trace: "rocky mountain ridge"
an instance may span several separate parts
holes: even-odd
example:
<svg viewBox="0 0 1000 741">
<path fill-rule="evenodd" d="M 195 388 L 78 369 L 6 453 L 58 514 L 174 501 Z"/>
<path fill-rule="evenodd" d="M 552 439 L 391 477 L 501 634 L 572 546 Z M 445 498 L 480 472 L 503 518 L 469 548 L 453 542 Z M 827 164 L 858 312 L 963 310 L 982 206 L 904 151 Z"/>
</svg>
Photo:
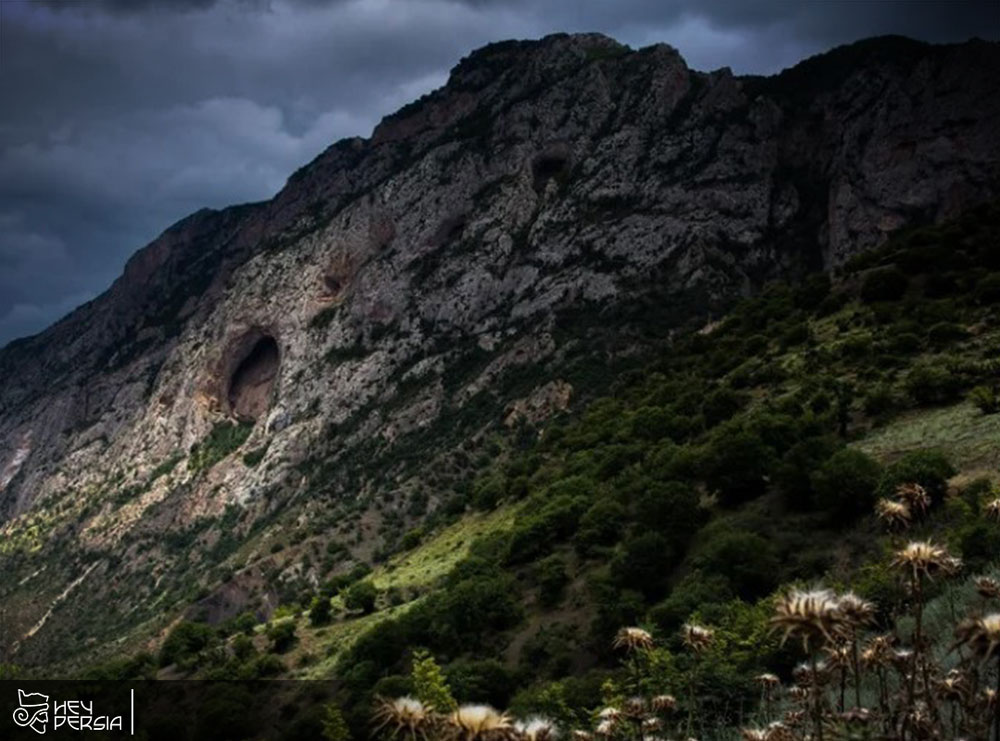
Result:
<svg viewBox="0 0 1000 741">
<path fill-rule="evenodd" d="M 278 583 L 315 582 L 338 563 L 308 564 L 301 557 L 314 538 L 350 537 L 353 557 L 366 558 L 393 538 L 387 523 L 410 521 L 440 504 L 468 472 L 449 458 L 446 479 L 419 465 L 484 439 L 484 430 L 545 419 L 587 391 L 586 370 L 613 355 L 639 354 L 685 323 L 701 321 L 769 279 L 831 269 L 905 225 L 940 221 L 1000 191 L 1000 97 L 992 70 L 1000 67 L 1000 45 L 982 42 L 937 47 L 897 38 L 869 40 L 822 55 L 770 79 L 691 71 L 674 48 L 659 44 L 636 52 L 600 35 L 557 35 L 533 42 L 503 42 L 475 52 L 455 66 L 447 85 L 383 120 L 370 139 L 343 139 L 297 173 L 272 201 L 192 214 L 135 255 L 111 290 L 36 337 L 17 341 L 0 351 L 0 558 L 6 570 L 0 593 L 12 608 L 1 643 L 31 665 L 93 645 L 200 600 L 221 616 L 246 607 L 265 610 L 281 599 Z M 291 530 L 304 532 L 294 556 L 269 553 L 270 543 Z"/>
</svg>

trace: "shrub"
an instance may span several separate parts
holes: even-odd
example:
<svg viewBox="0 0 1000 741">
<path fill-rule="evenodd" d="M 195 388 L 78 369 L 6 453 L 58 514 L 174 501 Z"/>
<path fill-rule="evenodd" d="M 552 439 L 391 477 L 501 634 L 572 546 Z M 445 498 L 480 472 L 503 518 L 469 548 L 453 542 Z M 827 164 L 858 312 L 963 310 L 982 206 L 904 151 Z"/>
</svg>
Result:
<svg viewBox="0 0 1000 741">
<path fill-rule="evenodd" d="M 790 507 L 801 510 L 812 508 L 814 501 L 811 476 L 814 471 L 835 452 L 837 446 L 831 437 L 822 436 L 820 437 L 807 437 L 792 445 L 782 458 L 776 469 L 774 480 L 781 492 L 785 501 Z"/>
<path fill-rule="evenodd" d="M 723 503 L 731 505 L 751 500 L 764 493 L 766 486 L 765 477 L 771 468 L 773 453 L 756 433 L 738 429 L 724 429 L 718 431 L 712 438 L 703 460 L 704 479 L 710 488 L 718 491 Z"/>
<path fill-rule="evenodd" d="M 967 337 L 968 333 L 963 327 L 957 324 L 949 322 L 940 322 L 932 326 L 928 331 L 928 340 L 932 346 L 943 347 L 956 341 Z"/>
<path fill-rule="evenodd" d="M 256 652 L 252 639 L 248 636 L 244 634 L 239 634 L 232 642 L 232 648 L 235 658 L 240 661 L 244 662 L 251 658 Z"/>
<path fill-rule="evenodd" d="M 543 559 L 536 564 L 533 570 L 534 579 L 539 588 L 539 599 L 542 604 L 549 607 L 554 606 L 561 601 L 564 589 L 569 581 L 564 558 L 554 554 Z"/>
<path fill-rule="evenodd" d="M 503 477 L 495 473 L 477 480 L 473 486 L 472 501 L 473 505 L 478 509 L 483 510 L 490 510 L 495 508 L 504 495 L 504 481 Z"/>
<path fill-rule="evenodd" d="M 595 547 L 615 544 L 618 539 L 626 519 L 626 510 L 622 504 L 612 498 L 600 498 L 580 517 L 579 526 L 573 540 L 578 551 L 585 555 L 591 553 Z"/>
<path fill-rule="evenodd" d="M 671 592 L 667 598 L 653 607 L 649 614 L 650 619 L 664 635 L 673 635 L 696 609 L 705 617 L 706 608 L 713 604 L 721 604 L 729 601 L 734 595 L 727 578 L 719 574 L 707 573 L 697 570 L 686 576 Z"/>
<path fill-rule="evenodd" d="M 969 394 L 969 401 L 973 403 L 983 414 L 993 414 L 1000 411 L 1000 400 L 994 387 L 982 385 L 972 389 Z"/>
<path fill-rule="evenodd" d="M 159 657 L 159 662 L 161 666 L 180 663 L 184 660 L 191 657 L 210 645 L 215 640 L 215 631 L 207 624 L 189 621 L 181 621 L 169 633 L 160 650 Z"/>
<path fill-rule="evenodd" d="M 992 273 L 977 282 L 975 293 L 975 298 L 978 303 L 983 304 L 991 304 L 1000 302 L 1000 273 Z"/>
<path fill-rule="evenodd" d="M 944 453 L 933 450 L 922 450 L 908 453 L 885 469 L 878 486 L 878 496 L 891 497 L 900 484 L 915 482 L 924 487 L 935 504 L 940 502 L 946 494 L 948 479 L 955 475 L 956 471 Z"/>
<path fill-rule="evenodd" d="M 378 590 L 371 581 L 359 581 L 348 588 L 344 595 L 344 603 L 347 608 L 351 610 L 361 610 L 364 614 L 368 614 L 374 611 L 378 594 Z"/>
<path fill-rule="evenodd" d="M 402 538 L 400 544 L 402 549 L 407 551 L 416 548 L 421 542 L 424 536 L 423 528 L 417 527 L 406 532 Z"/>
<path fill-rule="evenodd" d="M 679 481 L 657 482 L 650 482 L 643 480 L 641 489 L 635 499 L 635 519 L 640 528 L 658 532 L 677 545 L 685 544 L 704 522 L 707 514 L 699 507 L 699 494 L 693 485 Z"/>
<path fill-rule="evenodd" d="M 861 451 L 850 448 L 843 448 L 828 459 L 812 477 L 812 485 L 820 508 L 831 513 L 838 524 L 845 524 L 863 515 L 870 513 L 875 502 L 874 494 L 882 473 L 881 466 L 873 459 Z"/>
<path fill-rule="evenodd" d="M 188 469 L 196 473 L 210 468 L 241 446 L 248 438 L 253 428 L 253 424 L 247 423 L 220 422 L 214 425 L 208 436 L 202 441 L 192 446 L 188 463 Z"/>
<path fill-rule="evenodd" d="M 310 606 L 309 615 L 310 623 L 315 626 L 325 625 L 331 620 L 331 603 L 329 597 L 321 595 L 314 598 Z"/>
<path fill-rule="evenodd" d="M 813 273 L 808 275 L 799 287 L 794 291 L 793 300 L 797 307 L 809 311 L 817 309 L 828 296 L 831 288 L 831 281 L 829 275 L 825 273 Z"/>
<path fill-rule="evenodd" d="M 872 417 L 881 417 L 895 411 L 899 406 L 899 400 L 891 385 L 885 383 L 881 383 L 872 388 L 865 396 L 862 404 L 865 414 Z"/>
<path fill-rule="evenodd" d="M 1000 553 L 1000 529 L 994 524 L 978 520 L 963 527 L 958 534 L 959 547 L 966 567 L 972 573 L 983 570 L 996 560 L 997 553 Z"/>
<path fill-rule="evenodd" d="M 809 341 L 812 335 L 808 322 L 799 322 L 788 328 L 781 336 L 780 343 L 783 348 L 787 348 L 800 345 Z"/>
<path fill-rule="evenodd" d="M 618 585 L 634 589 L 648 596 L 656 596 L 662 593 L 671 569 L 676 565 L 679 556 L 676 545 L 657 532 L 644 532 L 627 539 L 622 543 L 621 551 L 611 563 L 611 576 Z"/>
<path fill-rule="evenodd" d="M 702 411 L 706 426 L 711 427 L 729 419 L 745 406 L 749 398 L 747 394 L 738 392 L 727 387 L 723 387 L 713 391 L 706 396 L 702 406 Z"/>
<path fill-rule="evenodd" d="M 915 333 L 911 332 L 901 332 L 893 335 L 888 341 L 887 348 L 891 353 L 904 355 L 917 353 L 921 350 L 922 346 L 921 338 Z"/>
<path fill-rule="evenodd" d="M 516 689 L 516 679 L 501 661 L 492 660 L 464 660 L 453 662 L 444 668 L 453 692 L 465 702 L 476 703 L 484 703 L 497 707 L 505 707 Z"/>
<path fill-rule="evenodd" d="M 948 369 L 927 363 L 914 366 L 907 375 L 904 384 L 906 391 L 915 402 L 926 405 L 930 404 L 943 403 L 954 400 L 958 396 L 961 385 L 960 379 Z"/>
<path fill-rule="evenodd" d="M 694 560 L 695 566 L 707 574 L 718 574 L 726 578 L 736 595 L 745 600 L 753 600 L 766 594 L 776 586 L 779 572 L 779 563 L 772 543 L 756 533 L 734 530 L 723 530 L 712 537 L 701 549 Z"/>
<path fill-rule="evenodd" d="M 567 538 L 574 533 L 581 517 L 587 506 L 588 500 L 586 496 L 572 496 L 568 494 L 562 494 L 544 504 L 536 514 L 524 518 L 511 533 L 506 559 L 506 563 L 524 563 L 550 551 L 555 544 Z M 549 491 L 555 489 L 555 484 Z"/>
<path fill-rule="evenodd" d="M 882 301 L 895 301 L 902 298 L 908 287 L 908 279 L 899 269 L 892 267 L 872 271 L 865 279 L 861 289 L 861 299 L 867 303 Z"/>
<path fill-rule="evenodd" d="M 295 623 L 293 619 L 284 619 L 269 624 L 266 630 L 267 637 L 271 640 L 273 653 L 283 653 L 290 649 L 297 640 Z"/>
</svg>

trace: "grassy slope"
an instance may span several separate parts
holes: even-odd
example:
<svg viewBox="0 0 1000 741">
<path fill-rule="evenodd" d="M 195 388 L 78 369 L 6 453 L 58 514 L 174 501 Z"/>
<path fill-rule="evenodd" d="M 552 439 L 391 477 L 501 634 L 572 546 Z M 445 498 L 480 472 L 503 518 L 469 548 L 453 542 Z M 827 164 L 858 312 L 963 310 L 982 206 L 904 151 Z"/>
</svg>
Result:
<svg viewBox="0 0 1000 741">
<path fill-rule="evenodd" d="M 612 665 L 599 647 L 609 626 L 627 620 L 662 621 L 655 611 L 691 585 L 685 583 L 726 533 L 758 535 L 775 548 L 775 576 L 783 580 L 825 578 L 832 583 L 858 583 L 861 590 L 887 590 L 881 564 L 889 544 L 870 517 L 859 517 L 848 527 L 830 521 L 829 512 L 812 505 L 793 504 L 769 468 L 765 490 L 719 503 L 718 472 L 710 472 L 712 457 L 725 452 L 724 430 L 773 424 L 775 415 L 791 418 L 801 432 L 842 447 L 838 426 L 851 446 L 888 465 L 910 450 L 942 449 L 960 472 L 951 482 L 961 487 L 980 475 L 995 473 L 1000 457 L 1000 416 L 983 414 L 962 398 L 971 386 L 995 379 L 994 357 L 1000 342 L 994 299 L 976 291 L 996 266 L 1000 211 L 995 205 L 955 225 L 905 235 L 847 269 L 822 305 L 810 305 L 803 293 L 779 286 L 742 305 L 708 334 L 682 339 L 675 351 L 643 373 L 624 376 L 610 395 L 579 417 L 549 425 L 541 443 L 479 478 L 501 481 L 496 497 L 476 502 L 478 485 L 471 488 L 470 502 L 490 511 L 471 511 L 374 571 L 369 578 L 384 593 L 376 613 L 360 617 L 343 609 L 340 597 L 333 598 L 334 623 L 315 629 L 303 613 L 296 620 L 299 643 L 282 658 L 293 676 L 338 677 L 363 662 L 358 640 L 378 635 L 441 602 L 455 586 L 455 567 L 467 562 L 471 547 L 491 554 L 523 612 L 512 626 L 489 631 L 487 656 L 505 663 L 524 707 L 533 707 L 531 686 L 596 665 L 604 677 Z M 609 594 L 598 595 L 631 538 L 651 528 L 635 514 L 637 492 L 664 478 L 683 480 L 701 494 L 698 509 L 707 520 L 668 567 L 665 586 L 637 598 L 612 583 Z M 572 532 L 543 537 L 541 552 L 524 562 L 503 555 L 512 535 L 535 522 L 559 484 L 581 473 L 595 484 L 594 494 L 581 495 L 587 507 L 603 499 L 620 500 L 629 513 L 618 538 L 580 556 L 578 520 Z M 563 560 L 569 582 L 562 600 L 552 607 L 540 604 L 535 564 L 548 554 Z M 886 301 L 858 299 L 868 278 L 897 264 L 908 265 L 905 292 Z M 525 649 L 558 632 L 559 650 L 571 654 L 562 669 L 536 667 Z M 740 400 L 728 423 L 708 422 L 707 396 L 721 390 L 735 393 Z M 950 505 L 923 532 L 954 541 L 960 517 Z M 942 268 L 940 251 L 914 270 L 914 252 L 922 257 L 930 245 L 963 254 L 965 262 Z M 948 376 L 927 394 L 913 383 L 917 368 L 945 369 Z M 641 420 L 649 408 L 665 410 L 671 433 L 650 435 Z M 476 655 L 453 641 L 439 649 L 454 670 Z M 709 601 L 690 604 L 696 614 L 724 619 L 729 607 Z M 391 660 L 375 674 L 399 687 L 404 666 Z M 930 290 L 931 273 L 941 273 L 955 284 L 943 293 Z M 621 608 L 589 635 L 607 600 Z M 386 590 L 405 594 L 402 604 L 390 605 Z M 785 463 L 794 440 L 782 444 L 778 463 Z M 959 330 L 952 338 L 932 329 L 939 324 Z M 845 408 L 839 411 L 837 393 L 850 386 Z M 725 586 L 738 592 L 744 586 L 737 575 Z M 666 459 L 670 473 L 650 471 Z M 805 466 L 813 472 L 829 453 Z M 430 636 L 417 632 L 406 638 L 421 642 Z M 690 427 L 675 431 L 679 418 Z"/>
</svg>

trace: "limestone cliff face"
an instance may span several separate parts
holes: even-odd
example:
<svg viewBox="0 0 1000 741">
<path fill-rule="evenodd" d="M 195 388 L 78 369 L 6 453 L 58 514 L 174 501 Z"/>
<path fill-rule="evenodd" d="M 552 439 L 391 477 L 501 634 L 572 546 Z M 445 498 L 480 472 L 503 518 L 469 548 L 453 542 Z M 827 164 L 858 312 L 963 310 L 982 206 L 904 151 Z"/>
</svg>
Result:
<svg viewBox="0 0 1000 741">
<path fill-rule="evenodd" d="M 110 291 L 37 336 L 0 350 L 0 595 L 14 606 L 13 631 L 0 639 L 30 663 L 98 641 L 189 603 L 200 589 L 214 611 L 273 601 L 273 579 L 316 580 L 323 569 L 267 553 L 266 539 L 298 527 L 305 542 L 335 532 L 351 535 L 354 553 L 366 556 L 380 539 L 374 528 L 414 496 L 413 480 L 429 483 L 432 507 L 449 484 L 419 469 L 492 425 L 540 419 L 568 405 L 576 389 L 560 375 L 574 364 L 594 362 L 594 336 L 615 335 L 621 352 L 639 352 L 648 338 L 707 315 L 770 278 L 831 268 L 904 225 L 941 220 L 1000 192 L 1000 46 L 983 42 L 937 47 L 895 38 L 866 41 L 810 60 L 774 78 L 739 78 L 727 71 L 695 72 L 665 44 L 634 52 L 598 34 L 489 45 L 458 63 L 446 86 L 383 120 L 370 138 L 340 141 L 295 175 L 272 201 L 192 214 L 135 255 Z M 66 596 L 78 609 L 58 609 L 39 627 L 54 598 L 86 572 L 87 578 Z M 219 591 L 219 563 L 236 575 Z"/>
</svg>

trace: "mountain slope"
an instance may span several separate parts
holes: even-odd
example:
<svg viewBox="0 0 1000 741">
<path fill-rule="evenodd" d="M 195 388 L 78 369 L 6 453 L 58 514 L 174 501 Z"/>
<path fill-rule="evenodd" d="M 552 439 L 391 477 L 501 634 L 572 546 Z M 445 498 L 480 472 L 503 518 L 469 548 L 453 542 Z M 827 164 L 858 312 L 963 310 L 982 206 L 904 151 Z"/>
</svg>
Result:
<svg viewBox="0 0 1000 741">
<path fill-rule="evenodd" d="M 356 560 L 369 560 L 395 547 L 406 528 L 463 491 L 481 457 L 492 455 L 492 430 L 522 430 L 603 387 L 607 364 L 636 362 L 683 324 L 702 320 L 772 279 L 832 268 L 904 225 L 940 221 L 1000 190 L 1000 100 L 992 73 L 1000 59 L 995 43 L 930 46 L 898 38 L 863 41 L 767 80 L 693 71 L 664 44 L 634 52 L 605 37 L 559 35 L 536 42 L 504 42 L 475 52 L 456 66 L 446 86 L 384 120 L 369 139 L 343 140 L 298 172 L 271 202 L 191 215 L 136 255 L 110 291 L 36 337 L 12 343 L 0 353 L 0 506 L 6 618 L 3 644 L 28 666 L 74 655 L 132 630 L 146 636 L 194 602 L 215 620 L 249 609 L 264 613 Z"/>
</svg>

